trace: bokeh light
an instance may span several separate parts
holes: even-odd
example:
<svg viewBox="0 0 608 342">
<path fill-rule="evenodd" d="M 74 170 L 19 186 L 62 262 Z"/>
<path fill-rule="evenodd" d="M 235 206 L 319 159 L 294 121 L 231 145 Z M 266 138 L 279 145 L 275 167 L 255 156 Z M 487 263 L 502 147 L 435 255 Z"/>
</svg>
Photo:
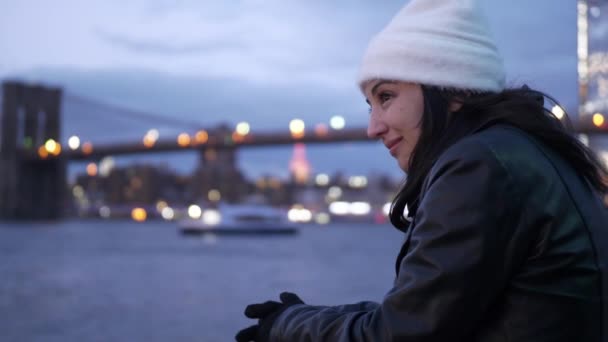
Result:
<svg viewBox="0 0 608 342">
<path fill-rule="evenodd" d="M 195 142 L 198 144 L 203 144 L 207 143 L 209 137 L 207 132 L 204 130 L 199 130 L 195 135 Z"/>
<path fill-rule="evenodd" d="M 92 143 L 88 142 L 85 142 L 82 146 L 82 152 L 86 155 L 88 155 L 92 153 L 93 151 L 93 147 Z"/>
<path fill-rule="evenodd" d="M 91 177 L 95 177 L 97 175 L 98 171 L 97 165 L 94 163 L 89 163 L 86 168 L 87 175 Z"/>
<path fill-rule="evenodd" d="M 71 150 L 77 150 L 80 146 L 80 138 L 77 136 L 71 136 L 68 140 L 68 145 Z"/>
<path fill-rule="evenodd" d="M 237 124 L 236 129 L 236 133 L 243 136 L 249 134 L 250 130 L 250 125 L 246 122 L 241 122 Z"/>
<path fill-rule="evenodd" d="M 335 130 L 340 130 L 344 129 L 345 125 L 345 121 L 344 117 L 340 116 L 333 116 L 330 120 L 330 127 Z"/>
<path fill-rule="evenodd" d="M 605 119 L 603 115 L 599 113 L 595 113 L 597 114 L 594 114 L 592 119 L 595 126 L 600 127 L 604 125 L 605 121 Z"/>
<path fill-rule="evenodd" d="M 142 208 L 134 208 L 131 213 L 131 216 L 134 221 L 138 222 L 142 222 L 146 221 L 147 217 L 147 212 Z"/>
<path fill-rule="evenodd" d="M 183 133 L 179 135 L 177 139 L 177 142 L 180 147 L 186 147 L 190 145 L 191 141 L 191 137 L 186 133 Z"/>
<path fill-rule="evenodd" d="M 290 121 L 289 127 L 292 137 L 296 138 L 300 138 L 304 136 L 305 128 L 305 124 L 303 120 L 299 119 L 295 119 Z"/>
</svg>

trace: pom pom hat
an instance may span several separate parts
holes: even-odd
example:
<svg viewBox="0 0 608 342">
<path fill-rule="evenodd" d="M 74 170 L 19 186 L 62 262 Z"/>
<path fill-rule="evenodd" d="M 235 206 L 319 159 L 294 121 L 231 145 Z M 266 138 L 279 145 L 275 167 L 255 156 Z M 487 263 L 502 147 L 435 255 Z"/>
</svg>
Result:
<svg viewBox="0 0 608 342">
<path fill-rule="evenodd" d="M 428 85 L 466 90 L 499 92 L 505 88 L 505 72 L 502 59 L 490 35 L 490 30 L 477 0 L 412 0 L 405 6 L 400 11 L 381 32 L 372 39 L 365 53 L 357 82 L 362 90 L 367 81 L 378 79 L 409 82 Z"/>
</svg>

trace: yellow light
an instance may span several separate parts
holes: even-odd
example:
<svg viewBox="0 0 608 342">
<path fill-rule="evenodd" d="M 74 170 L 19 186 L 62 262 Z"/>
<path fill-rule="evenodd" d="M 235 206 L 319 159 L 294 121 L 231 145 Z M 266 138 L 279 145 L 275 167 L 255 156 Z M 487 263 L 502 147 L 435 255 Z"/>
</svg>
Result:
<svg viewBox="0 0 608 342">
<path fill-rule="evenodd" d="M 159 134 L 158 130 L 154 129 L 150 129 L 146 134 L 143 139 L 143 143 L 145 147 L 149 148 L 153 147 L 158 139 L 159 135 Z"/>
<path fill-rule="evenodd" d="M 68 140 L 68 145 L 71 150 L 77 150 L 80 146 L 80 140 L 78 136 L 71 136 Z"/>
<path fill-rule="evenodd" d="M 93 151 L 93 147 L 92 143 L 88 142 L 85 142 L 82 146 L 82 152 L 86 155 L 91 154 Z"/>
<path fill-rule="evenodd" d="M 300 138 L 304 136 L 305 128 L 305 124 L 302 120 L 298 119 L 295 119 L 290 122 L 289 127 L 292 137 L 296 138 Z"/>
<path fill-rule="evenodd" d="M 97 167 L 95 163 L 89 163 L 86 168 L 87 174 L 91 177 L 95 177 L 97 174 Z"/>
<path fill-rule="evenodd" d="M 593 122 L 595 126 L 600 127 L 604 125 L 605 119 L 603 115 L 599 113 L 597 113 L 593 115 Z"/>
<path fill-rule="evenodd" d="M 344 128 L 345 126 L 345 119 L 341 116 L 333 116 L 330 120 L 330 125 L 332 129 L 336 130 L 340 130 Z"/>
<path fill-rule="evenodd" d="M 210 190 L 208 194 L 208 199 L 211 201 L 216 202 L 220 200 L 221 198 L 221 194 L 218 190 L 212 189 L 214 190 Z"/>
<path fill-rule="evenodd" d="M 40 146 L 38 150 L 38 154 L 40 158 L 44 159 L 48 157 L 49 154 L 48 153 L 45 147 L 46 146 Z"/>
<path fill-rule="evenodd" d="M 195 140 L 197 144 L 203 144 L 207 142 L 208 140 L 208 134 L 205 130 L 201 130 L 197 132 L 195 136 Z"/>
<path fill-rule="evenodd" d="M 190 136 L 186 133 L 183 133 L 179 135 L 177 139 L 177 142 L 180 147 L 186 147 L 190 145 L 191 141 L 191 140 Z"/>
<path fill-rule="evenodd" d="M 557 105 L 556 105 L 552 108 L 551 112 L 560 120 L 562 120 L 565 114 L 565 112 L 561 106 Z"/>
<path fill-rule="evenodd" d="M 156 142 L 156 140 L 151 137 L 152 136 L 146 135 L 143 139 L 143 143 L 145 147 L 150 148 L 154 146 Z"/>
<path fill-rule="evenodd" d="M 239 122 L 236 127 L 236 131 L 238 134 L 243 136 L 249 134 L 250 130 L 250 125 L 246 122 Z"/>
<path fill-rule="evenodd" d="M 158 201 L 156 205 L 156 208 L 158 212 L 162 212 L 163 210 L 164 209 L 168 207 L 168 206 L 167 202 L 163 201 Z"/>
<path fill-rule="evenodd" d="M 139 222 L 144 222 L 147 218 L 147 214 L 144 208 L 134 208 L 131 213 L 131 216 L 134 221 Z"/>
<path fill-rule="evenodd" d="M 50 139 L 46 141 L 45 145 L 44 145 L 47 152 L 52 154 L 55 150 L 57 146 L 57 142 L 52 139 Z"/>
</svg>

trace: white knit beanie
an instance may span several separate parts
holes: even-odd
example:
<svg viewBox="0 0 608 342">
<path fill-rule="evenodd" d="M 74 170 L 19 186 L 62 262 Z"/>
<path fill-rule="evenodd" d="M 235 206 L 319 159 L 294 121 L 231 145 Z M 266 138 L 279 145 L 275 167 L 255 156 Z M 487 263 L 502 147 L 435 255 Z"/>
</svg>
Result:
<svg viewBox="0 0 608 342">
<path fill-rule="evenodd" d="M 490 35 L 489 28 L 477 0 L 412 0 L 400 11 L 382 31 L 373 38 L 365 52 L 358 80 L 359 86 L 363 88 L 364 83 L 371 80 L 379 79 L 410 82 L 427 85 L 477 91 L 488 91 L 499 92 L 505 88 L 505 72 L 502 59 Z"/>
</svg>

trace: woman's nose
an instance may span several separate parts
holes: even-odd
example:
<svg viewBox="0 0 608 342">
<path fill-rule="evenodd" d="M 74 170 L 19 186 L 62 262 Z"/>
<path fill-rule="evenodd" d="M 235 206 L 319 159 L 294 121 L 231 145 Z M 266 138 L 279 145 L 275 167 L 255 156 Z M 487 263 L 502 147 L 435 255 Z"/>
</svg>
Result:
<svg viewBox="0 0 608 342">
<path fill-rule="evenodd" d="M 381 137 L 388 129 L 388 128 L 382 121 L 378 120 L 373 116 L 375 115 L 370 115 L 370 117 L 367 129 L 367 134 L 369 138 L 373 139 L 377 139 Z"/>
</svg>

